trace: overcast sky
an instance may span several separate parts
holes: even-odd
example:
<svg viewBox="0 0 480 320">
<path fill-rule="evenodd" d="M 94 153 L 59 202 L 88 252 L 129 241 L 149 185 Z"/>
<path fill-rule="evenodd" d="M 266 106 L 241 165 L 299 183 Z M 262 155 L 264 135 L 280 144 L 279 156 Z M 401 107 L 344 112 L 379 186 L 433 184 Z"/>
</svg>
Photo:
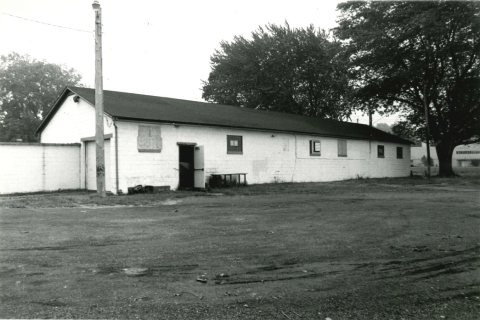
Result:
<svg viewBox="0 0 480 320">
<path fill-rule="evenodd" d="M 222 40 L 231 41 L 235 35 L 249 36 L 252 31 L 268 23 L 282 24 L 286 21 L 293 27 L 306 27 L 311 24 L 318 28 L 329 29 L 335 27 L 337 15 L 336 6 L 340 1 L 335 0 L 323 1 L 298 0 L 294 1 L 248 0 L 240 1 L 188 0 L 184 1 L 110 0 L 100 0 L 103 16 L 103 65 L 104 89 L 200 101 L 202 81 L 207 79 L 210 71 L 210 58 Z M 75 69 L 83 75 L 83 82 L 90 87 L 94 87 L 94 12 L 91 6 L 93 0 L 0 0 L 0 55 L 16 52 L 30 55 L 36 59 L 65 65 Z M 395 118 L 375 116 L 373 121 L 393 123 Z M 17 18 L 19 17 L 64 27 L 57 27 Z M 360 117 L 360 123 L 368 123 L 368 117 Z M 82 30 L 87 32 L 72 30 L 67 28 Z"/>
</svg>

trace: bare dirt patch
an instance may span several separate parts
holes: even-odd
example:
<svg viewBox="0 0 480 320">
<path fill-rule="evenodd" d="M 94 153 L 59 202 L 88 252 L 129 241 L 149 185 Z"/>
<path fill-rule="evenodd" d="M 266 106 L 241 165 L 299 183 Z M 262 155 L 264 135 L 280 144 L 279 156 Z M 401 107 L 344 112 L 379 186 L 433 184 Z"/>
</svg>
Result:
<svg viewBox="0 0 480 320">
<path fill-rule="evenodd" d="M 479 207 L 480 186 L 475 176 L 455 179 L 368 179 L 320 184 L 277 184 L 222 190 L 225 196 L 196 196 L 192 193 L 114 197 L 120 206 L 109 206 L 88 195 L 52 195 L 53 199 L 29 203 L 24 209 L 3 205 L 0 214 L 0 317 L 5 318 L 252 319 L 450 319 L 477 319 L 480 312 L 480 284 L 478 272 L 480 266 Z M 167 205 L 166 199 L 181 200 Z M 77 207 L 58 205 L 73 202 Z"/>
</svg>

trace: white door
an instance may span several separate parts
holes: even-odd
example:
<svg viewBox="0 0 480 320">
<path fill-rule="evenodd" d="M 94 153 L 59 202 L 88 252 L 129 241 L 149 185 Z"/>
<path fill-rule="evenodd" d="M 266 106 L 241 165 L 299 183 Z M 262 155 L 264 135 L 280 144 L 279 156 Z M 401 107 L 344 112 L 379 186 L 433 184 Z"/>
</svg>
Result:
<svg viewBox="0 0 480 320">
<path fill-rule="evenodd" d="M 194 187 L 197 188 L 205 188 L 205 181 L 204 160 L 204 146 L 195 146 L 194 149 Z"/>
<path fill-rule="evenodd" d="M 97 190 L 96 179 L 96 145 L 95 141 L 85 143 L 85 147 L 86 153 L 85 160 L 86 168 L 85 172 L 86 176 L 86 190 Z M 105 168 L 105 187 L 106 191 L 111 191 L 110 170 L 110 140 L 104 140 L 104 146 Z"/>
</svg>

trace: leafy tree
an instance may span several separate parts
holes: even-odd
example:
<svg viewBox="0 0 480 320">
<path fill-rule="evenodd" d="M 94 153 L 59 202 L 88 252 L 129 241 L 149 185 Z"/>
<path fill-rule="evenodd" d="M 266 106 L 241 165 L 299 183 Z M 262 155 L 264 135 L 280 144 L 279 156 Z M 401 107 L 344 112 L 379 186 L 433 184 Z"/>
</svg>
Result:
<svg viewBox="0 0 480 320">
<path fill-rule="evenodd" d="M 418 131 L 410 124 L 410 122 L 403 120 L 401 120 L 394 123 L 391 129 L 393 134 L 408 140 L 413 141 L 421 140 L 425 141 L 425 135 L 421 136 L 418 135 Z"/>
<path fill-rule="evenodd" d="M 428 163 L 427 158 L 424 154 L 421 159 L 421 162 L 423 166 L 428 166 Z M 430 158 L 430 166 L 433 166 L 434 165 L 434 161 L 430 156 L 429 160 Z"/>
<path fill-rule="evenodd" d="M 388 113 L 400 112 L 404 117 L 403 129 L 409 128 L 410 133 L 418 137 L 424 137 L 426 124 L 425 117 L 425 101 L 428 107 L 428 120 L 430 137 L 435 141 L 440 166 L 439 171 L 440 176 L 453 176 L 452 159 L 453 150 L 457 145 L 470 143 L 480 140 L 480 57 L 480 3 L 463 1 L 379 2 L 363 1 L 340 3 L 337 8 L 341 14 L 335 34 L 346 43 L 346 52 L 350 58 L 350 69 L 355 87 L 355 96 L 365 101 L 372 99 L 383 102 L 384 111 Z"/>
<path fill-rule="evenodd" d="M 260 27 L 252 33 L 252 39 L 247 39 L 241 36 L 235 36 L 232 42 L 221 41 L 221 50 L 216 50 L 211 57 L 211 72 L 207 81 L 203 82 L 203 98 L 207 101 L 236 106 L 319 117 L 339 119 L 348 117 L 350 113 L 348 102 L 349 90 L 345 64 L 340 53 L 342 49 L 340 42 L 330 39 L 329 34 L 322 30 L 316 29 L 311 25 L 307 28 L 293 29 L 286 22 L 285 26 L 269 24 L 264 28 Z"/>
<path fill-rule="evenodd" d="M 43 118 L 49 111 L 62 89 L 67 85 L 79 85 L 81 80 L 81 75 L 77 73 L 74 69 L 68 69 L 64 66 L 36 60 L 27 55 L 21 55 L 17 53 L 11 53 L 5 56 L 1 56 L 0 69 L 0 141 L 14 141 L 19 138 L 25 141 L 37 141 L 34 132 Z"/>
</svg>

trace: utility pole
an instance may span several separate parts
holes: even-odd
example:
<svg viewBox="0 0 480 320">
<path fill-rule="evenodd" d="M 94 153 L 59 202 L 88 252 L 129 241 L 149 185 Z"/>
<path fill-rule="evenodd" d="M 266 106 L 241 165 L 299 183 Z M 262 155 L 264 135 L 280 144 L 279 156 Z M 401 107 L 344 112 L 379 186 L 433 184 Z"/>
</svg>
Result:
<svg viewBox="0 0 480 320">
<path fill-rule="evenodd" d="M 430 152 L 429 135 L 428 116 L 428 111 L 426 93 L 426 86 L 424 83 L 424 96 L 425 116 L 426 123 L 425 134 L 426 138 L 427 154 L 427 159 L 428 173 L 427 175 L 430 179 L 431 174 L 430 165 Z"/>
<path fill-rule="evenodd" d="M 373 126 L 372 119 L 372 108 L 370 104 L 369 105 L 369 112 L 368 110 L 369 114 L 369 126 L 371 127 Z"/>
<path fill-rule="evenodd" d="M 103 105 L 103 87 L 102 64 L 102 35 L 101 12 L 101 8 L 99 2 L 95 0 L 92 5 L 92 7 L 95 12 L 95 114 L 96 132 L 95 136 L 96 140 L 96 171 L 97 191 L 97 195 L 103 198 L 106 197 L 105 184 L 105 169 L 104 148 L 104 144 Z"/>
</svg>

